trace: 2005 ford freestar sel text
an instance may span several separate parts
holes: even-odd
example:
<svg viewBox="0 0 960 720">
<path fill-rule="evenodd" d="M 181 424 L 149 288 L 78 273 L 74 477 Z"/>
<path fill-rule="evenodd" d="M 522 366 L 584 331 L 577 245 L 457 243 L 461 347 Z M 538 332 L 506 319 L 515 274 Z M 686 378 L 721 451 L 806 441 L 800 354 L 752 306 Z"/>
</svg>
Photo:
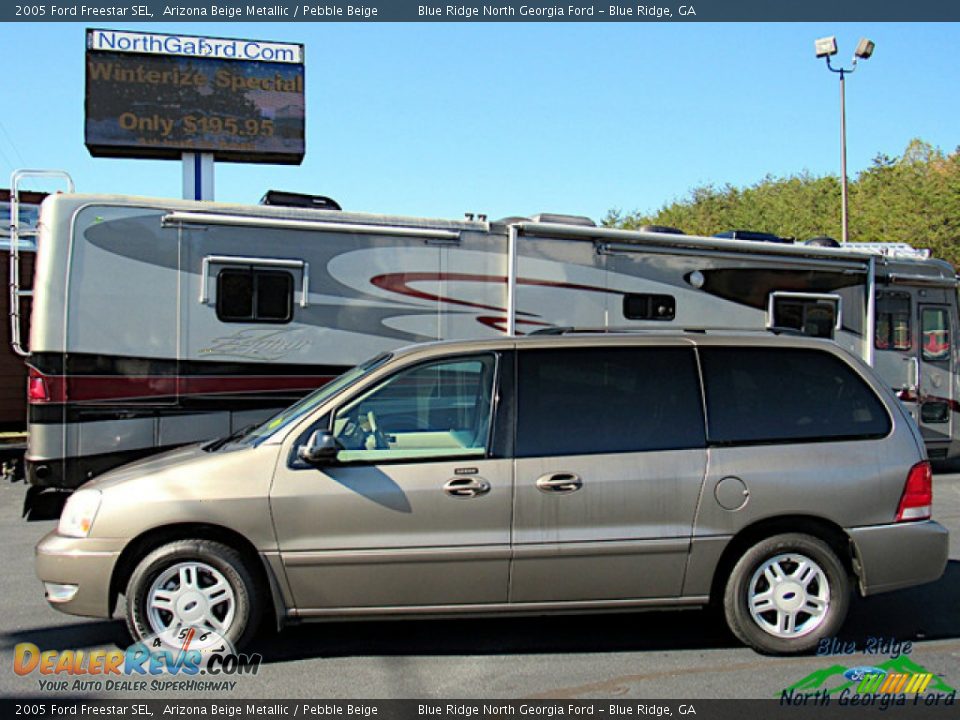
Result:
<svg viewBox="0 0 960 720">
<path fill-rule="evenodd" d="M 873 371 L 829 341 L 761 334 L 692 333 L 577 334 L 416 345 L 365 362 L 262 425 L 216 441 L 184 447 L 107 473 L 82 486 L 68 501 L 57 529 L 38 543 L 36 563 L 49 603 L 64 612 L 109 618 L 122 594 L 130 631 L 137 640 L 158 635 L 175 646 L 187 627 L 214 633 L 241 647 L 271 612 L 280 625 L 308 620 L 600 611 L 720 605 L 735 636 L 768 654 L 806 651 L 841 628 L 854 587 L 864 596 L 937 580 L 947 561 L 948 532 L 931 519 L 932 479 L 918 427 Z"/>
</svg>

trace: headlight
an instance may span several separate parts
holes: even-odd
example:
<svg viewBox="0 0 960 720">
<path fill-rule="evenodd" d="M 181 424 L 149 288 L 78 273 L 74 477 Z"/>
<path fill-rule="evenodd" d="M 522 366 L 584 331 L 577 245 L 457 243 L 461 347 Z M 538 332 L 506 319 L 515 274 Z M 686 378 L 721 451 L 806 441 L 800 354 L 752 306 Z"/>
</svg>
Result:
<svg viewBox="0 0 960 720">
<path fill-rule="evenodd" d="M 92 489 L 82 489 L 72 494 L 68 500 L 61 515 L 58 527 L 58 533 L 64 536 L 82 538 L 88 535 L 101 503 L 101 491 Z"/>
</svg>

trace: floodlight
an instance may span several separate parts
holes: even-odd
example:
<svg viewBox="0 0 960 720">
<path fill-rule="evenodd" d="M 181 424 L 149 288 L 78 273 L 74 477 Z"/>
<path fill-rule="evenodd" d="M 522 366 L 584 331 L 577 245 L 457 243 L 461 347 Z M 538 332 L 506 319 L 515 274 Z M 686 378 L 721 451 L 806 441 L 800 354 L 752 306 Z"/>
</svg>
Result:
<svg viewBox="0 0 960 720">
<path fill-rule="evenodd" d="M 874 51 L 875 43 L 863 37 L 859 42 L 855 52 L 855 57 L 862 59 L 866 59 L 870 58 Z"/>
<path fill-rule="evenodd" d="M 817 39 L 815 42 L 815 51 L 818 58 L 823 57 L 827 57 L 837 54 L 837 49 L 836 38 L 833 36 Z"/>
</svg>

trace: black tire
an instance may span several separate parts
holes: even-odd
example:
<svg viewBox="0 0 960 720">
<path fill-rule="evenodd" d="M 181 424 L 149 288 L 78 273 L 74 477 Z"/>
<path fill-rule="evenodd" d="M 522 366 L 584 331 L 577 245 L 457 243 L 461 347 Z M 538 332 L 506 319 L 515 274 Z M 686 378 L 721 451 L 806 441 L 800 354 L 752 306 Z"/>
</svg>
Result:
<svg viewBox="0 0 960 720">
<path fill-rule="evenodd" d="M 822 540 L 806 534 L 790 533 L 770 537 L 756 544 L 743 554 L 732 570 L 724 592 L 723 605 L 727 624 L 735 636 L 747 645 L 764 654 L 793 654 L 807 652 L 815 648 L 821 639 L 835 636 L 844 622 L 849 607 L 852 585 L 850 576 L 832 548 Z M 762 594 L 768 589 L 786 608 L 812 594 L 822 599 L 826 590 L 826 610 L 818 617 L 799 608 L 792 618 L 800 624 L 792 633 L 774 625 L 791 612 L 781 612 L 781 606 L 776 606 L 765 612 L 758 606 L 759 620 L 754 617 L 749 604 L 752 593 Z M 778 569 L 787 571 L 785 582 L 794 582 L 793 573 L 800 572 L 800 559 L 811 561 L 821 573 L 814 573 L 801 596 L 794 585 L 783 584 L 778 591 L 760 571 L 766 564 L 783 555 L 777 563 Z"/>
<path fill-rule="evenodd" d="M 131 575 L 126 588 L 126 623 L 133 640 L 141 641 L 156 634 L 148 618 L 148 596 L 152 585 L 162 574 L 178 564 L 196 562 L 210 567 L 219 572 L 232 590 L 234 602 L 232 620 L 221 635 L 238 650 L 245 646 L 256 632 L 264 605 L 263 590 L 257 580 L 257 575 L 247 559 L 234 548 L 215 541 L 198 539 L 186 539 L 168 543 L 152 551 L 141 560 Z"/>
</svg>

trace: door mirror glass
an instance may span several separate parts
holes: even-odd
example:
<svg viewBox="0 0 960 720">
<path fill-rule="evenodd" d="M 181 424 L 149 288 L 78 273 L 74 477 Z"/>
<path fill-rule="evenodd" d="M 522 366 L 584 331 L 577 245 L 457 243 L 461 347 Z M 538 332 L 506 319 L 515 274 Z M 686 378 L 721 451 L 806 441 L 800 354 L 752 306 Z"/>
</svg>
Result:
<svg viewBox="0 0 960 720">
<path fill-rule="evenodd" d="M 303 461 L 312 465 L 318 465 L 333 462 L 336 458 L 340 447 L 332 433 L 326 430 L 318 430 L 311 434 L 306 444 L 299 447 L 296 455 Z"/>
</svg>

